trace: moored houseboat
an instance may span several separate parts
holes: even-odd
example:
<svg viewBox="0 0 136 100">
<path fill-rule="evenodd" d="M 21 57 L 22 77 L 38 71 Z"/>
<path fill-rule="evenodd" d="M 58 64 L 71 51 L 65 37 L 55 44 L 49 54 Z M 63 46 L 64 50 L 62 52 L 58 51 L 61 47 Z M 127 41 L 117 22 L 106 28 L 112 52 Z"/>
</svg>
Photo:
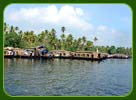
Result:
<svg viewBox="0 0 136 100">
<path fill-rule="evenodd" d="M 23 49 L 10 47 L 6 47 L 5 49 L 4 47 L 4 57 L 7 58 L 28 58 L 26 59 L 31 58 L 52 58 L 53 57 L 51 53 L 49 52 L 48 52 L 44 53 L 46 52 L 42 53 L 39 49 L 35 48 L 27 48 Z"/>
<path fill-rule="evenodd" d="M 58 58 L 74 59 L 92 60 L 101 60 L 111 58 L 126 59 L 130 58 L 131 57 L 123 54 L 113 54 L 101 53 L 97 51 L 96 52 L 92 51 L 77 51 L 73 52 L 64 50 L 53 50 L 49 52 L 45 47 L 44 49 L 41 45 L 40 47 L 32 48 L 28 48 L 22 49 L 18 48 L 8 47 L 4 48 L 4 57 L 7 58 L 25 58 L 30 59 L 28 58 L 33 59 L 31 58 L 36 59 L 44 58 L 42 59 Z"/>
<path fill-rule="evenodd" d="M 62 50 L 53 50 L 51 51 L 52 53 L 54 58 L 71 58 L 72 56 L 70 51 Z"/>
<path fill-rule="evenodd" d="M 75 59 L 80 59 L 93 60 L 102 60 L 102 58 L 101 53 L 88 51 L 75 51 L 77 52 L 72 52 L 72 58 Z"/>
<path fill-rule="evenodd" d="M 112 54 L 108 56 L 108 58 L 112 58 L 121 59 L 126 59 L 130 58 L 130 56 L 123 54 Z"/>
</svg>

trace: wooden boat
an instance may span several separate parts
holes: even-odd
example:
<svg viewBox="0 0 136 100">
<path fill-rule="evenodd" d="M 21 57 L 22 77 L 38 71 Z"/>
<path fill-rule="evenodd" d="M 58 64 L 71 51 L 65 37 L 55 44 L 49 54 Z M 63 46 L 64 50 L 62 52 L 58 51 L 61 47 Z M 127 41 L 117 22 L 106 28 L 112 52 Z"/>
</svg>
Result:
<svg viewBox="0 0 136 100">
<path fill-rule="evenodd" d="M 24 55 L 18 56 L 8 55 L 4 55 L 4 58 L 22 58 L 26 59 L 24 58 L 29 59 L 41 59 L 39 58 L 46 59 L 50 59 L 54 57 L 52 56 L 30 56 Z"/>
</svg>

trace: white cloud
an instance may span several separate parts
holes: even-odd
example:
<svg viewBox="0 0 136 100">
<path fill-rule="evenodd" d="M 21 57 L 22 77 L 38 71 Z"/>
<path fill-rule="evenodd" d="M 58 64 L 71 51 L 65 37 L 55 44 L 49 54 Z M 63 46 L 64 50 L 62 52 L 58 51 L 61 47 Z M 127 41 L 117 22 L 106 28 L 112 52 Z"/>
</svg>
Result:
<svg viewBox="0 0 136 100">
<path fill-rule="evenodd" d="M 41 6 L 43 7 L 38 6 L 32 7 L 32 6 L 25 8 L 26 7 L 22 7 L 18 9 L 10 10 L 6 11 L 5 19 L 4 19 L 8 24 L 10 21 L 11 25 L 16 25 L 20 27 L 24 31 L 28 30 L 33 30 L 36 32 L 34 33 L 39 33 L 43 30 L 46 29 L 50 30 L 50 28 L 55 28 L 58 33 L 57 34 L 59 37 L 61 33 L 60 31 L 60 27 L 64 26 L 66 27 L 66 31 L 65 34 L 71 33 L 75 38 L 77 37 L 86 36 L 87 38 L 88 39 L 93 40 L 94 36 L 98 38 L 97 45 L 106 45 L 125 46 L 131 46 L 132 44 L 132 37 L 130 34 L 132 33 L 127 33 L 127 34 L 116 29 L 116 27 L 115 25 L 113 30 L 112 28 L 107 25 L 109 24 L 104 25 L 100 23 L 92 24 L 93 21 L 91 22 L 90 18 L 95 17 L 91 15 L 88 16 L 87 13 L 91 14 L 88 12 L 83 11 L 86 10 L 78 7 L 79 8 L 77 8 L 71 5 L 65 5 L 61 6 L 53 5 L 49 5 L 47 6 Z M 125 24 L 123 25 L 129 25 L 124 23 L 131 23 L 131 21 L 129 17 L 125 17 L 120 20 Z M 127 32 L 129 31 L 124 31 Z"/>
<path fill-rule="evenodd" d="M 78 15 L 84 15 L 84 13 L 82 9 L 80 8 L 76 8 L 76 11 Z"/>
<path fill-rule="evenodd" d="M 97 30 L 101 32 L 107 32 L 108 31 L 108 27 L 104 25 L 99 25 L 101 26 L 98 26 Z"/>
<path fill-rule="evenodd" d="M 17 10 L 13 12 L 11 12 L 9 13 L 9 17 L 8 17 L 10 21 L 16 22 L 19 23 L 27 22 L 31 24 L 38 24 L 36 25 L 42 24 L 49 25 L 47 24 L 54 25 L 59 25 L 63 26 L 62 25 L 78 29 L 85 31 L 89 31 L 93 29 L 93 25 L 87 21 L 86 20 L 84 16 L 85 16 L 85 15 L 84 11 L 80 8 L 74 8 L 74 7 L 69 5 L 65 5 L 63 6 L 59 9 L 54 5 L 49 5 L 51 6 L 44 7 L 40 7 L 26 8 L 22 8 Z"/>
<path fill-rule="evenodd" d="M 131 47 L 132 45 L 132 40 L 131 42 L 132 38 L 132 37 L 130 34 L 128 37 L 128 33 L 125 33 L 115 29 L 108 27 L 107 26 L 103 27 L 101 27 L 101 26 L 97 28 L 97 31 L 95 35 L 98 39 L 96 46 L 97 45 L 110 45 L 108 46 L 114 45 L 118 47 L 120 46 L 129 47 L 127 46 Z"/>
</svg>

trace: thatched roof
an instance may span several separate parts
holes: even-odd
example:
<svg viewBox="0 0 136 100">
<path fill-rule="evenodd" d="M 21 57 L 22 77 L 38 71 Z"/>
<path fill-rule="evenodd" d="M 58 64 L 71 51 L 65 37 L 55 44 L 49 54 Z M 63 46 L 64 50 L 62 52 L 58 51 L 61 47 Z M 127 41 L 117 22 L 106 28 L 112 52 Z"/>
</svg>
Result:
<svg viewBox="0 0 136 100">
<path fill-rule="evenodd" d="M 51 51 L 49 52 L 70 52 L 72 51 L 60 50 L 53 50 Z"/>
<path fill-rule="evenodd" d="M 13 47 L 5 47 L 4 50 L 13 50 L 15 48 Z"/>
<path fill-rule="evenodd" d="M 77 51 L 74 53 L 94 53 L 96 52 L 90 51 Z"/>
</svg>

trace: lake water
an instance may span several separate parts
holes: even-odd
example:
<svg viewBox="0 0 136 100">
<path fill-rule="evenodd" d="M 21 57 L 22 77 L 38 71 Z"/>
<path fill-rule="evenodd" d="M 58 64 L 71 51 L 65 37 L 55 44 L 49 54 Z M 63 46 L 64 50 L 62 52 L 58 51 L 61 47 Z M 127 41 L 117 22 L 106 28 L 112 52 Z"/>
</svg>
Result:
<svg viewBox="0 0 136 100">
<path fill-rule="evenodd" d="M 9 95 L 18 96 L 50 96 L 113 96 L 118 96 L 126 95 L 131 91 L 132 83 L 132 59 L 110 59 L 104 60 L 100 62 L 94 61 L 78 60 L 62 59 L 46 60 L 22 59 L 17 59 L 13 58 L 15 59 L 4 59 L 5 64 L 4 65 L 4 84 L 5 90 Z"/>
</svg>

